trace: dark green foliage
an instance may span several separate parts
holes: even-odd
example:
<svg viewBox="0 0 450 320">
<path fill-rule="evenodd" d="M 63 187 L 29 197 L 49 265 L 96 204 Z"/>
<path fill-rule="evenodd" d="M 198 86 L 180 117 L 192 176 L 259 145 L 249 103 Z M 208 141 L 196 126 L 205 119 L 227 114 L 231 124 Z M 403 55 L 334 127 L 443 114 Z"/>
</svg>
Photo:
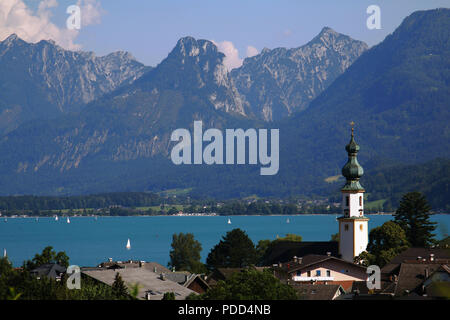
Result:
<svg viewBox="0 0 450 320">
<path fill-rule="evenodd" d="M 24 262 L 24 268 L 30 271 L 44 264 L 52 263 L 56 263 L 67 268 L 69 265 L 69 258 L 64 251 L 56 253 L 52 246 L 48 246 L 44 248 L 41 254 L 36 254 L 32 260 L 28 260 Z"/>
<path fill-rule="evenodd" d="M 26 270 L 14 269 L 7 258 L 0 258 L 0 300 L 10 299 L 29 300 L 113 300 L 118 298 L 110 286 L 98 282 L 88 277 L 82 276 L 80 290 L 69 290 L 66 286 L 67 276 L 62 278 L 60 282 L 44 277 L 38 279 L 34 277 Z"/>
<path fill-rule="evenodd" d="M 128 289 L 119 273 L 117 272 L 115 276 L 114 283 L 113 281 L 112 287 L 112 291 L 115 295 L 117 298 L 126 297 L 128 296 Z"/>
<path fill-rule="evenodd" d="M 257 264 L 257 251 L 252 241 L 242 229 L 234 229 L 228 232 L 218 244 L 212 248 L 207 258 L 206 263 L 207 267 L 211 270 L 215 268 L 224 267 L 245 267 Z"/>
<path fill-rule="evenodd" d="M 405 231 L 408 240 L 413 247 L 426 247 L 435 243 L 434 234 L 432 233 L 436 228 L 436 223 L 429 220 L 431 215 L 430 210 L 431 209 L 425 197 L 420 192 L 411 192 L 406 194 L 405 194 L 400 202 L 399 208 L 395 211 L 395 220 Z"/>
<path fill-rule="evenodd" d="M 210 300 L 297 300 L 297 295 L 294 289 L 287 285 L 282 283 L 276 278 L 272 274 L 270 270 L 258 271 L 253 268 L 249 268 L 235 273 L 228 279 L 224 281 L 219 281 L 216 286 L 210 289 L 204 294 L 199 296 L 197 299 Z"/>
<path fill-rule="evenodd" d="M 103 208 L 112 206 L 135 207 L 153 206 L 158 205 L 163 201 L 157 194 L 140 192 L 118 192 L 116 193 L 111 193 L 66 197 L 62 196 L 58 197 L 42 196 L 18 196 L 0 197 L 0 210 L 55 210 L 72 209 L 95 208 Z"/>
<path fill-rule="evenodd" d="M 358 257 L 354 258 L 356 262 L 360 262 L 367 266 L 374 264 L 382 267 L 393 258 L 406 249 L 409 245 L 405 232 L 395 221 L 387 221 L 381 226 L 372 229 L 369 234 L 369 242 L 366 251 L 362 253 Z"/>
<path fill-rule="evenodd" d="M 388 199 L 378 211 L 383 211 L 392 212 L 399 204 L 400 200 L 405 193 L 415 190 L 424 194 L 427 198 L 431 206 L 435 211 L 437 209 L 450 210 L 450 159 L 436 159 L 424 163 L 409 165 L 401 164 L 393 165 L 391 164 L 379 163 L 362 178 L 362 184 L 369 193 L 368 200 L 371 201 L 381 199 Z"/>
<path fill-rule="evenodd" d="M 175 294 L 172 292 L 166 292 L 167 293 L 164 293 L 162 301 L 163 300 L 175 300 Z"/>
<path fill-rule="evenodd" d="M 200 261 L 201 257 L 200 255 L 202 248 L 201 243 L 194 239 L 194 235 L 191 233 L 184 234 L 183 232 L 178 234 L 174 234 L 171 246 L 172 246 L 172 250 L 170 252 L 170 262 L 167 264 L 171 267 L 175 267 L 176 270 L 181 271 L 188 271 L 192 273 L 206 273 L 206 268 Z"/>
</svg>

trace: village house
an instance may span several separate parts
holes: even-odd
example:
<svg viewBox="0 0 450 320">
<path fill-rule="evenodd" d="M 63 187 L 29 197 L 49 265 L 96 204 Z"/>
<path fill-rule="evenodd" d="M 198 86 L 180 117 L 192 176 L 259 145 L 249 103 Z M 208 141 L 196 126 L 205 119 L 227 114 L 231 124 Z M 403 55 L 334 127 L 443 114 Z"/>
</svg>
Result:
<svg viewBox="0 0 450 320">
<path fill-rule="evenodd" d="M 412 299 L 420 299 L 449 298 L 448 293 L 450 290 L 450 249 L 430 248 L 408 248 L 393 259 L 381 269 L 381 288 L 370 293 L 365 283 L 354 283 L 352 291 L 356 295 L 358 299 L 376 299 L 382 296 L 393 298 Z M 447 292 L 447 297 L 444 293 Z"/>
<path fill-rule="evenodd" d="M 273 266 L 275 276 L 282 281 L 291 284 L 308 283 L 313 284 L 336 285 L 340 285 L 345 291 L 349 291 L 352 287 L 353 282 L 358 281 L 366 281 L 367 278 L 366 267 L 349 262 L 331 255 L 312 255 L 301 257 L 294 257 L 291 261 Z"/>
</svg>

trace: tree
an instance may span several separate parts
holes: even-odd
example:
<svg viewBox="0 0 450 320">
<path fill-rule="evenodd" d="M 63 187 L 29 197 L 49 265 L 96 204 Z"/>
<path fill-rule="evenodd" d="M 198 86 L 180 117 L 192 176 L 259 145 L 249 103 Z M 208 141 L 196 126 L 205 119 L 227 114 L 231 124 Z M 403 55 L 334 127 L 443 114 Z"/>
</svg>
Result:
<svg viewBox="0 0 450 320">
<path fill-rule="evenodd" d="M 382 267 L 409 246 L 405 231 L 394 221 L 387 221 L 381 226 L 372 229 L 369 234 L 369 242 L 366 251 L 362 253 L 357 257 L 355 257 L 355 262 L 367 265 L 375 264 Z"/>
<path fill-rule="evenodd" d="M 194 273 L 205 273 L 206 269 L 204 265 L 200 262 L 200 253 L 202 249 L 201 243 L 194 239 L 194 235 L 191 233 L 184 234 L 183 232 L 178 234 L 173 234 L 172 246 L 172 250 L 170 252 L 170 262 L 167 264 L 171 267 L 175 267 L 176 270 L 180 270 L 187 271 Z"/>
<path fill-rule="evenodd" d="M 174 292 L 168 292 L 164 293 L 162 300 L 175 300 L 175 296 Z"/>
<path fill-rule="evenodd" d="M 276 278 L 272 274 L 269 270 L 258 271 L 254 268 L 250 268 L 242 271 L 234 273 L 230 278 L 224 281 L 219 281 L 216 286 L 210 289 L 198 298 L 206 300 L 296 300 L 297 296 L 296 291 L 288 285 L 282 283 Z"/>
<path fill-rule="evenodd" d="M 331 237 L 331 241 L 335 241 L 338 242 L 339 240 L 339 233 L 334 233 L 336 234 L 332 234 Z"/>
<path fill-rule="evenodd" d="M 67 268 L 69 265 L 69 258 L 64 251 L 59 252 L 57 253 L 54 251 L 52 246 L 48 246 L 44 248 L 41 254 L 36 254 L 32 260 L 27 260 L 24 264 L 25 269 L 32 270 L 44 264 L 51 263 L 56 263 Z"/>
<path fill-rule="evenodd" d="M 223 238 L 210 252 L 206 261 L 208 269 L 213 270 L 211 269 L 222 267 L 244 267 L 256 264 L 258 258 L 256 249 L 252 241 L 245 232 L 237 228 L 227 233 Z"/>
<path fill-rule="evenodd" d="M 264 258 L 267 251 L 272 241 L 267 239 L 265 240 L 259 240 L 257 245 L 256 248 L 258 264 L 263 264 Z"/>
<path fill-rule="evenodd" d="M 117 271 L 114 281 L 112 285 L 112 290 L 116 297 L 119 298 L 124 298 L 128 296 L 128 289 L 126 286 L 119 273 Z"/>
<path fill-rule="evenodd" d="M 404 195 L 400 202 L 399 207 L 395 213 L 395 221 L 405 230 L 408 241 L 414 247 L 427 247 L 435 242 L 434 237 L 435 236 L 432 232 L 436 229 L 436 223 L 430 221 L 430 207 L 425 197 L 420 192 L 412 192 Z"/>
</svg>

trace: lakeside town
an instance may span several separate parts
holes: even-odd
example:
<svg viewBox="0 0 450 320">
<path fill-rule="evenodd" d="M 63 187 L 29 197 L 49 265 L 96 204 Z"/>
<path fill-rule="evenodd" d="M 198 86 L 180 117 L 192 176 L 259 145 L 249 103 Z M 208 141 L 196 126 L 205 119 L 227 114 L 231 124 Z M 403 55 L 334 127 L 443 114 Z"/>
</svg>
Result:
<svg viewBox="0 0 450 320">
<path fill-rule="evenodd" d="M 275 240 L 261 240 L 255 245 L 244 230 L 236 228 L 226 233 L 220 242 L 211 249 L 205 263 L 200 262 L 201 243 L 197 241 L 192 233 L 173 234 L 169 261 L 167 268 L 155 261 L 130 260 L 122 261 L 109 260 L 92 267 L 69 266 L 69 258 L 64 251 L 55 252 L 50 245 L 30 260 L 25 261 L 22 267 L 13 267 L 8 260 L 6 249 L 0 263 L 0 299 L 129 299 L 160 300 L 218 300 L 241 299 L 248 300 L 263 299 L 267 300 L 418 299 L 450 299 L 450 237 L 445 234 L 443 239 L 435 239 L 436 223 L 430 221 L 430 207 L 422 193 L 411 192 L 404 195 L 392 219 L 369 231 L 369 218 L 365 215 L 363 195 L 365 190 L 359 181 L 364 172 L 357 160 L 359 146 L 355 140 L 352 126 L 351 139 L 347 145 L 348 159 L 341 172 L 347 181 L 342 188 L 342 215 L 336 219 L 339 226 L 338 234 L 333 235 L 331 241 L 302 241 L 301 235 L 289 234 Z M 125 249 L 132 249 L 129 238 Z M 180 210 L 176 215 L 184 215 Z"/>
</svg>

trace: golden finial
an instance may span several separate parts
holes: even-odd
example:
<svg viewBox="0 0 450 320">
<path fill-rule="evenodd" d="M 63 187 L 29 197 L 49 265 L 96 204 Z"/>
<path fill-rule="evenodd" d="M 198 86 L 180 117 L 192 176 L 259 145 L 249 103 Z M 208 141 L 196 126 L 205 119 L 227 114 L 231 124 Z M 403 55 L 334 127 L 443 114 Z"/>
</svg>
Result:
<svg viewBox="0 0 450 320">
<path fill-rule="evenodd" d="M 353 138 L 354 134 L 354 125 L 355 125 L 354 121 L 352 121 L 350 122 L 351 128 L 351 132 L 352 130 L 351 135 Z"/>
</svg>

